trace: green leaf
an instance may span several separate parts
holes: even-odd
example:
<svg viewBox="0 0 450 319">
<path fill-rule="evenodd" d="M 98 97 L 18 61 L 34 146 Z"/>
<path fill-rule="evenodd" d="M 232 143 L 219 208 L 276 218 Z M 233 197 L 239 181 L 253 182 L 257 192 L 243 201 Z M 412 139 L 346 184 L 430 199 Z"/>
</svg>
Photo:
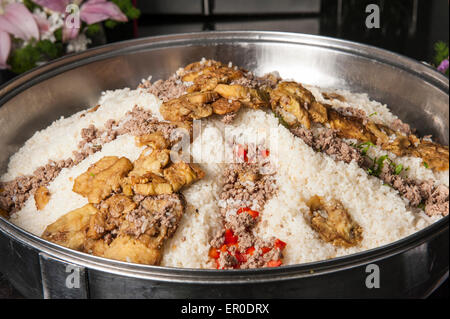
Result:
<svg viewBox="0 0 450 319">
<path fill-rule="evenodd" d="M 449 57 L 449 49 L 448 44 L 442 41 L 440 41 L 436 43 L 434 47 L 436 53 L 435 54 L 434 62 L 437 66 L 445 59 Z"/>
<path fill-rule="evenodd" d="M 403 170 L 403 166 L 404 165 L 400 164 L 396 166 L 395 169 L 395 175 L 399 175 Z"/>
<path fill-rule="evenodd" d="M 424 161 L 423 164 L 424 167 L 428 169 L 429 167 L 428 163 Z"/>
<path fill-rule="evenodd" d="M 101 28 L 100 24 L 98 23 L 94 24 L 92 24 L 87 26 L 86 29 L 86 34 L 88 37 L 92 37 L 96 35 L 96 34 L 100 32 Z"/>
</svg>

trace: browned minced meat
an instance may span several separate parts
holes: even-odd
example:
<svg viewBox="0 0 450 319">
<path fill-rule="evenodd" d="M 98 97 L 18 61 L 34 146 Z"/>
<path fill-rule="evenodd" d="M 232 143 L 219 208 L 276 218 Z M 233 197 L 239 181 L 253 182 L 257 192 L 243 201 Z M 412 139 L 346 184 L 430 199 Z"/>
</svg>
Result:
<svg viewBox="0 0 450 319">
<path fill-rule="evenodd" d="M 430 216 L 437 215 L 448 216 L 449 208 L 449 189 L 444 185 L 440 185 L 435 187 L 432 181 L 419 181 L 395 174 L 394 168 L 389 163 L 385 163 L 378 177 L 399 192 L 401 196 L 407 199 L 412 207 L 418 207 L 425 204 L 425 213 Z M 372 167 L 373 163 L 370 159 L 362 154 L 360 150 L 349 145 L 335 134 L 332 130 L 328 129 L 324 130 L 316 136 L 309 130 L 302 128 L 294 128 L 290 130 L 294 135 L 300 138 L 309 146 L 315 150 L 323 152 L 337 160 L 347 163 L 354 161 L 361 167 L 366 170 Z"/>
<path fill-rule="evenodd" d="M 182 81 L 180 77 L 175 74 L 166 80 L 159 80 L 153 83 L 146 81 L 139 86 L 141 88 L 145 88 L 150 93 L 156 96 L 164 102 L 166 102 L 171 99 L 177 98 L 186 93 L 187 88 L 188 88 L 187 84 Z"/>
<path fill-rule="evenodd" d="M 158 227 L 162 226 L 167 229 L 172 230 L 177 229 L 179 220 L 175 215 L 174 210 L 177 204 L 181 203 L 182 206 L 185 206 L 185 201 L 181 194 L 165 194 L 163 195 L 151 196 L 152 199 L 159 200 L 165 200 L 168 202 L 157 211 L 149 213 L 147 209 L 143 207 L 141 203 L 146 197 L 138 195 L 133 197 L 133 199 L 139 206 L 127 215 L 127 219 L 132 223 L 133 227 L 127 228 L 127 233 L 137 238 L 142 234 L 153 227 Z M 173 234 L 166 234 L 170 237 Z"/>
<path fill-rule="evenodd" d="M 349 145 L 336 135 L 336 132 L 330 129 L 326 129 L 322 131 L 315 137 L 312 131 L 301 127 L 291 129 L 291 132 L 296 136 L 302 139 L 306 144 L 314 149 L 314 150 L 323 152 L 328 155 L 333 156 L 336 160 L 348 163 L 355 161 L 358 165 L 362 166 L 364 162 L 364 157 L 359 150 Z"/>
<path fill-rule="evenodd" d="M 178 127 L 176 125 L 164 122 L 160 122 L 158 119 L 153 116 L 152 112 L 136 106 L 130 111 L 125 115 L 131 118 L 125 122 L 118 131 L 119 135 L 128 133 L 135 136 L 139 136 L 156 132 L 161 132 L 166 139 L 171 139 L 171 134 L 173 130 Z"/>
<path fill-rule="evenodd" d="M 364 121 L 364 125 L 366 123 L 368 119 L 367 115 L 365 111 L 357 108 L 349 107 L 338 107 L 334 109 L 345 116 L 356 117 L 361 119 Z"/>
<path fill-rule="evenodd" d="M 251 88 L 267 88 L 274 89 L 281 80 L 281 78 L 277 72 L 268 73 L 261 77 L 256 76 L 251 72 L 243 72 L 244 76 L 238 79 L 231 82 L 232 85 L 237 84 L 235 85 L 240 85 Z"/>
<path fill-rule="evenodd" d="M 395 119 L 391 124 L 391 128 L 396 131 L 398 131 L 406 135 L 411 135 L 412 133 L 411 127 L 410 126 L 399 119 Z"/>
<path fill-rule="evenodd" d="M 273 177 L 270 175 L 263 175 L 259 174 L 260 168 L 258 164 L 240 163 L 233 164 L 230 164 L 223 174 L 224 184 L 219 198 L 224 201 L 231 199 L 239 202 L 240 207 L 249 207 L 254 205 L 258 207 L 258 209 L 262 209 L 267 201 L 273 196 L 276 190 Z M 239 173 L 251 173 L 257 175 L 257 180 L 253 182 L 243 182 L 239 180 Z"/>
<path fill-rule="evenodd" d="M 32 175 L 20 176 L 11 181 L 5 182 L 0 182 L 0 189 L 2 190 L 0 193 L 0 208 L 10 214 L 17 212 L 22 208 L 25 202 L 31 194 L 34 194 L 37 189 L 42 186 L 46 186 L 53 180 L 54 180 L 62 169 L 73 166 L 74 164 L 72 159 L 68 159 L 55 162 L 50 160 L 48 164 L 35 170 Z"/>
<path fill-rule="evenodd" d="M 259 221 L 259 217 L 255 218 L 246 212 L 238 214 L 235 212 L 241 207 L 258 207 L 259 211 L 263 209 L 265 204 L 274 194 L 276 190 L 273 178 L 268 175 L 261 175 L 259 172 L 260 168 L 259 164 L 241 163 L 236 164 L 230 164 L 223 174 L 224 184 L 220 198 L 224 202 L 229 199 L 233 199 L 236 204 L 222 209 L 221 212 L 223 217 L 224 229 L 231 229 L 238 238 L 238 247 L 233 246 L 229 247 L 230 254 L 221 254 L 218 261 L 221 268 L 227 269 L 231 269 L 238 265 L 238 261 L 234 256 L 234 250 L 239 249 L 240 253 L 251 247 L 255 248 L 253 255 L 249 256 L 246 262 L 240 265 L 241 269 L 264 267 L 270 260 L 278 260 L 282 258 L 281 251 L 273 245 L 275 238 L 265 241 L 254 235 L 253 230 Z M 219 248 L 224 244 L 224 230 L 220 230 L 210 242 L 212 247 Z M 241 180 L 243 174 L 252 176 L 257 179 L 251 182 Z M 272 249 L 264 254 L 262 250 L 263 247 Z M 235 210 L 234 213 L 226 214 L 230 210 Z"/>
</svg>

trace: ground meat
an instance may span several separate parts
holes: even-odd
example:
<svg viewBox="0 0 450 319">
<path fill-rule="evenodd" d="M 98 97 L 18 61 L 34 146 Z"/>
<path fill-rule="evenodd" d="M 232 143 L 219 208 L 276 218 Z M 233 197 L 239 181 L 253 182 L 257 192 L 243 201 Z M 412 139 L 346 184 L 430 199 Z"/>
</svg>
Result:
<svg viewBox="0 0 450 319">
<path fill-rule="evenodd" d="M 12 214 L 20 210 L 29 197 L 29 196 L 34 194 L 39 187 L 46 186 L 57 177 L 60 171 L 64 168 L 72 167 L 75 162 L 71 159 L 56 161 L 50 161 L 44 166 L 40 167 L 34 171 L 32 175 L 20 176 L 11 181 L 0 183 L 0 209 Z"/>
<path fill-rule="evenodd" d="M 276 191 L 276 187 L 272 175 L 264 175 L 260 173 L 261 167 L 261 163 L 237 163 L 235 164 L 230 164 L 224 172 L 222 178 L 224 183 L 220 197 L 221 201 L 226 204 L 221 210 L 223 218 L 224 228 L 233 232 L 233 236 L 237 237 L 238 246 L 227 246 L 228 253 L 221 252 L 217 261 L 220 268 L 227 269 L 238 268 L 243 269 L 265 267 L 270 260 L 280 260 L 282 257 L 281 252 L 278 248 L 274 248 L 275 237 L 268 241 L 263 240 L 254 234 L 254 229 L 260 220 L 259 216 L 252 210 L 252 214 L 247 210 L 239 211 L 239 208 L 255 207 L 260 211 L 262 211 L 266 202 L 273 196 Z M 210 242 L 211 246 L 217 249 L 221 248 L 225 242 L 225 231 L 220 229 Z M 242 254 L 246 252 L 250 247 L 254 248 L 254 253 L 246 255 L 248 259 L 244 262 L 240 262 L 236 258 L 236 253 Z M 265 251 L 270 248 L 269 252 Z"/>
<path fill-rule="evenodd" d="M 357 108 L 349 107 L 337 107 L 336 110 L 343 115 L 348 116 L 360 118 L 364 120 L 365 121 L 367 121 L 367 115 L 365 111 Z"/>
<path fill-rule="evenodd" d="M 172 131 L 178 127 L 174 124 L 170 124 L 165 122 L 161 122 L 153 116 L 152 112 L 139 107 L 135 106 L 132 111 L 127 112 L 126 116 L 130 117 L 121 127 L 118 131 L 119 135 L 128 133 L 135 136 L 139 136 L 156 132 L 161 132 L 165 138 L 170 140 Z"/>
<path fill-rule="evenodd" d="M 395 119 L 391 124 L 391 129 L 398 131 L 408 136 L 412 134 L 412 131 L 409 125 L 405 123 L 399 119 Z"/>
<path fill-rule="evenodd" d="M 170 101 L 168 100 L 172 99 L 177 98 L 186 93 L 188 86 L 186 83 L 182 82 L 179 76 L 175 74 L 170 77 L 169 79 L 165 80 L 158 80 L 152 84 L 149 80 L 142 83 L 139 87 L 146 88 L 148 92 L 156 96 L 164 102 Z"/>
<path fill-rule="evenodd" d="M 274 89 L 281 80 L 281 78 L 277 72 L 268 73 L 261 77 L 257 77 L 251 72 L 244 72 L 243 74 L 244 76 L 238 79 L 231 82 L 231 85 L 240 85 L 251 88 Z"/>
<path fill-rule="evenodd" d="M 225 202 L 231 199 L 235 202 L 235 208 L 244 207 L 248 206 L 249 207 L 253 206 L 258 209 L 262 209 L 267 201 L 273 196 L 276 190 L 272 175 L 263 175 L 259 174 L 260 168 L 257 164 L 241 163 L 231 164 L 224 172 L 222 179 L 224 183 L 220 199 Z M 254 181 L 246 180 L 247 176 L 251 176 Z"/>
<path fill-rule="evenodd" d="M 336 132 L 330 129 L 323 130 L 316 136 L 314 136 L 313 131 L 309 130 L 299 127 L 291 129 L 291 132 L 296 136 L 302 139 L 307 145 L 311 147 L 317 151 L 322 151 L 328 155 L 333 156 L 336 160 L 341 161 L 348 163 L 354 161 L 361 166 L 364 162 L 364 158 L 358 150 L 344 142 L 341 138 L 337 137 Z"/>
</svg>

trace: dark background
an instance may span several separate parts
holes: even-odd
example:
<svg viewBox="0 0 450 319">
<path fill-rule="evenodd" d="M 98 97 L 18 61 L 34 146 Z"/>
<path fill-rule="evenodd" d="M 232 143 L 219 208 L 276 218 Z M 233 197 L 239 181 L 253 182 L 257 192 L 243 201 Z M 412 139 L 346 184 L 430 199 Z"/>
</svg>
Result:
<svg viewBox="0 0 450 319">
<path fill-rule="evenodd" d="M 438 41 L 449 41 L 449 8 L 447 0 L 292 0 L 136 0 L 136 4 L 142 13 L 139 20 L 121 25 L 111 30 L 105 29 L 106 42 L 113 42 L 133 38 L 187 32 L 198 32 L 208 30 L 261 30 L 297 32 L 334 37 L 369 44 L 402 54 L 420 61 L 432 63 L 434 55 L 434 44 Z M 365 10 L 366 6 L 373 3 L 379 5 L 381 13 L 381 27 L 377 29 L 367 29 L 364 24 L 368 14 Z M 5 278 L 0 273 L 0 298 L 21 298 L 20 294 L 10 286 Z M 431 298 L 448 298 L 448 280 L 434 292 Z M 14 74 L 7 72 L 0 72 L 0 85 L 13 78 Z"/>
</svg>

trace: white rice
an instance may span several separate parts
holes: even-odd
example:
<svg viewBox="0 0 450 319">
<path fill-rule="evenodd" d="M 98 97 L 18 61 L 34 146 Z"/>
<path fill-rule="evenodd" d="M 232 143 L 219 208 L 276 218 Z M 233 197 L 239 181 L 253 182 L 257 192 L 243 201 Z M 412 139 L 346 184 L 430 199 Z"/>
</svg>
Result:
<svg viewBox="0 0 450 319">
<path fill-rule="evenodd" d="M 427 226 L 439 218 L 429 218 L 424 214 L 408 208 L 407 203 L 392 188 L 384 186 L 381 180 L 369 175 L 354 163 L 336 162 L 328 156 L 315 152 L 300 139 L 294 137 L 273 115 L 260 110 L 245 109 L 241 111 L 232 124 L 225 127 L 218 119 L 212 118 L 203 121 L 201 134 L 192 145 L 192 156 L 206 172 L 205 178 L 183 190 L 187 203 L 186 212 L 174 237 L 165 244 L 162 266 L 197 268 L 209 268 L 213 266 L 208 256 L 209 242 L 217 230 L 223 227 L 219 211 L 219 194 L 222 186 L 219 177 L 225 165 L 220 163 L 229 151 L 224 131 L 231 132 L 238 142 L 247 143 L 251 141 L 264 144 L 270 149 L 270 156 L 274 161 L 277 168 L 276 181 L 278 192 L 266 205 L 261 214 L 262 219 L 255 231 L 262 238 L 276 237 L 288 243 L 284 253 L 284 264 L 292 264 L 317 261 L 377 247 L 398 240 Z M 161 119 L 158 109 L 161 102 L 152 95 L 140 90 L 123 89 L 104 93 L 98 103 L 102 106 L 94 113 L 78 113 L 69 118 L 56 121 L 48 128 L 35 134 L 10 160 L 8 171 L 1 179 L 6 181 L 23 174 L 30 174 L 38 167 L 47 163 L 48 159 L 58 160 L 70 157 L 80 138 L 80 130 L 92 124 L 101 128 L 108 119 L 122 120 L 126 112 L 136 105 L 149 109 Z M 33 196 L 29 198 L 22 210 L 12 216 L 11 221 L 33 234 L 41 235 L 46 226 L 68 212 L 86 204 L 87 200 L 72 191 L 73 180 L 90 166 L 104 156 L 112 155 L 128 157 L 133 162 L 143 149 L 136 146 L 132 136 L 124 135 L 103 146 L 101 151 L 90 156 L 75 167 L 63 169 L 59 175 L 48 187 L 52 196 L 44 210 L 37 212 Z M 316 232 L 312 230 L 304 217 L 308 209 L 305 203 L 313 194 L 340 200 L 363 229 L 363 240 L 359 246 L 347 249 L 335 247 L 321 240 Z M 368 115 L 377 111 L 378 120 L 384 123 L 391 123 L 396 117 L 390 113 L 386 106 L 368 99 L 367 95 L 339 91 L 346 99 L 345 105 L 339 105 L 339 101 L 333 102 L 335 106 L 350 106 L 364 109 Z M 448 171 L 436 174 L 422 166 L 418 158 L 399 158 L 390 153 L 391 158 L 409 168 L 408 176 L 423 180 L 430 179 L 448 185 Z M 267 131 L 278 136 L 276 144 L 266 136 Z M 318 100 L 320 91 L 311 87 Z M 369 151 L 386 154 L 375 147 Z"/>
</svg>

